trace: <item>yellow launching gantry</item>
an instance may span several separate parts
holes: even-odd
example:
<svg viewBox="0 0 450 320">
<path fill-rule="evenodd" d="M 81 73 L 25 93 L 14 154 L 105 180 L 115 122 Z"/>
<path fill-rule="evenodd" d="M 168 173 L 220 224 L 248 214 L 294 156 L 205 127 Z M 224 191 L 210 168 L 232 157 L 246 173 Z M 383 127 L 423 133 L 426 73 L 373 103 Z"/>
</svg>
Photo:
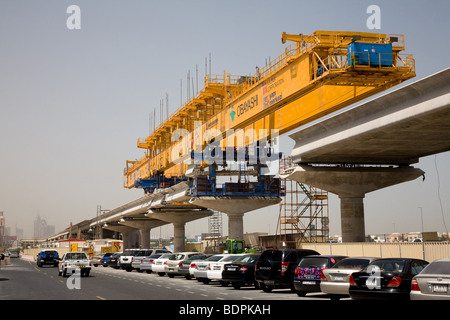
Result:
<svg viewBox="0 0 450 320">
<path fill-rule="evenodd" d="M 169 186 L 185 178 L 188 167 L 186 160 L 191 160 L 193 153 L 203 152 L 211 141 L 218 142 L 223 149 L 248 146 L 261 141 L 271 141 L 275 132 L 280 135 L 307 123 L 415 77 L 415 63 L 411 54 L 400 54 L 405 48 L 403 35 L 390 35 L 374 33 L 333 31 L 317 31 L 310 35 L 294 35 L 283 33 L 281 37 L 282 42 L 291 41 L 282 54 L 267 65 L 257 70 L 253 76 L 235 76 L 225 73 L 221 75 L 207 75 L 204 80 L 204 88 L 182 106 L 159 126 L 151 135 L 144 139 L 138 139 L 137 147 L 146 149 L 146 155 L 138 161 L 127 161 L 124 173 L 124 188 L 142 187 L 149 193 L 154 187 Z"/>
</svg>

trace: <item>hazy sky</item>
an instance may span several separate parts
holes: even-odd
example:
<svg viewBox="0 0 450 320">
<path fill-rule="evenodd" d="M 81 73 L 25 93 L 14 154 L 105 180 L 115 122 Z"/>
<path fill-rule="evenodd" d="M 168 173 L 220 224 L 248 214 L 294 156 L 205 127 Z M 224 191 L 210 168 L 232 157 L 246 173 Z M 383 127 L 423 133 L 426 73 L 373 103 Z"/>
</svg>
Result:
<svg viewBox="0 0 450 320">
<path fill-rule="evenodd" d="M 104 1 L 0 0 L 0 211 L 4 211 L 7 226 L 25 229 L 25 237 L 33 236 L 33 222 L 38 214 L 56 227 L 57 233 L 72 223 L 95 217 L 98 204 L 104 209 L 113 209 L 143 195 L 143 191 L 123 189 L 123 171 L 125 161 L 143 157 L 144 151 L 136 147 L 136 139 L 146 137 L 149 131 L 148 116 L 156 107 L 159 121 L 159 102 L 168 94 L 171 113 L 180 106 L 180 79 L 185 90 L 188 69 L 193 76 L 198 64 L 201 84 L 204 74 L 205 57 L 212 54 L 212 73 L 222 74 L 225 70 L 234 75 L 254 73 L 256 66 L 263 66 L 268 58 L 274 59 L 284 51 L 280 36 L 282 32 L 310 34 L 316 30 L 341 30 L 406 34 L 406 53 L 413 53 L 416 61 L 417 75 L 414 81 L 449 67 L 450 2 L 446 0 L 418 1 L 321 1 L 319 5 L 309 1 L 228 0 L 224 1 L 146 1 L 142 0 Z M 444 231 L 443 218 L 450 228 L 450 152 L 422 159 L 415 166 L 427 172 L 425 181 L 417 180 L 367 194 L 365 199 L 366 233 L 382 233 L 420 231 L 421 221 L 418 207 L 422 207 L 425 231 Z M 277 225 L 278 205 L 249 214 L 244 217 L 244 232 L 260 231 L 274 233 Z M 340 234 L 339 199 L 334 195 L 329 196 L 330 234 Z M 373 3 L 381 7 L 381 30 L 367 30 L 367 7 Z M 70 15 L 66 11 L 70 5 L 78 5 L 81 10 L 81 30 L 68 30 L 66 22 Z M 207 232 L 206 219 L 187 223 L 187 235 Z M 288 155 L 294 143 L 283 136 L 281 148 Z M 172 225 L 163 228 L 163 234 L 172 233 Z"/>
</svg>

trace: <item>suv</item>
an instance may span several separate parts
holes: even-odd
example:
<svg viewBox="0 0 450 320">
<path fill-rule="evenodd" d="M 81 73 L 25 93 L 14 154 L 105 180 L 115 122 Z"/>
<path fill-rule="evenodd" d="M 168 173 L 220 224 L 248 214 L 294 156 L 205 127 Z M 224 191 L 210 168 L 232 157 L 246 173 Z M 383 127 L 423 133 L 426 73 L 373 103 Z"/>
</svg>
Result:
<svg viewBox="0 0 450 320">
<path fill-rule="evenodd" d="M 313 250 L 305 249 L 284 249 L 280 250 L 276 249 L 270 249 L 264 251 L 261 255 L 255 267 L 255 279 L 258 283 L 259 287 L 265 292 L 270 292 L 275 288 L 291 288 L 292 291 L 295 291 L 293 283 L 295 269 L 302 258 L 308 255 L 319 255 L 319 253 Z"/>
<path fill-rule="evenodd" d="M 131 272 L 132 270 L 132 263 L 134 256 L 142 249 L 126 249 L 120 257 L 120 265 L 121 269 Z"/>
<path fill-rule="evenodd" d="M 48 264 L 52 265 L 55 267 L 59 266 L 58 265 L 58 257 L 59 259 L 58 252 L 55 250 L 42 250 L 37 256 L 36 262 L 38 267 L 42 267 L 44 265 Z"/>
</svg>

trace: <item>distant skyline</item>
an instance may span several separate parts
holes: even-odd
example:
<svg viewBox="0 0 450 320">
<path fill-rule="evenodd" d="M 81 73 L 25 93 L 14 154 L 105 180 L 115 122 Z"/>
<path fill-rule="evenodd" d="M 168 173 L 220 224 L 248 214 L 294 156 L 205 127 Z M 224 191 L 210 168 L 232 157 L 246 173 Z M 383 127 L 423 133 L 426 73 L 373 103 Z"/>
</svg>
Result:
<svg viewBox="0 0 450 320">
<path fill-rule="evenodd" d="M 186 74 L 194 75 L 197 65 L 199 70 L 199 88 L 203 87 L 204 66 L 211 53 L 213 74 L 248 75 L 285 51 L 280 39 L 281 32 L 310 34 L 316 30 L 341 30 L 405 34 L 406 53 L 414 54 L 417 77 L 391 89 L 395 89 L 449 67 L 450 44 L 448 40 L 450 2 L 445 0 L 425 1 L 364 1 L 357 0 L 339 1 L 325 0 L 318 5 L 298 0 L 269 1 L 265 0 L 195 1 L 175 0 L 157 1 L 120 0 L 76 1 L 9 1 L 1 0 L 0 5 L 0 70 L 0 211 L 4 212 L 7 225 L 24 229 L 24 237 L 32 237 L 34 220 L 38 213 L 59 231 L 73 224 L 96 217 L 97 204 L 106 209 L 113 209 L 142 196 L 144 191 L 123 188 L 123 170 L 126 160 L 140 159 L 145 153 L 136 146 L 137 139 L 147 137 L 149 130 L 149 115 L 156 108 L 156 120 L 159 125 L 159 102 L 168 95 L 170 113 L 174 112 L 186 98 Z M 379 234 L 397 232 L 421 231 L 421 211 L 424 231 L 446 232 L 450 224 L 450 151 L 421 159 L 414 166 L 425 171 L 425 180 L 419 179 L 367 194 L 365 198 L 366 233 Z M 244 215 L 244 232 L 277 232 L 278 205 Z M 331 193 L 329 202 L 330 234 L 340 234 L 339 198 Z M 381 11 L 381 29 L 369 30 L 367 7 L 377 5 Z M 186 235 L 192 235 L 207 232 L 207 219 L 186 223 Z M 280 138 L 280 150 L 289 156 L 294 143 L 287 134 Z M 67 11 L 72 4 L 80 8 L 80 29 L 68 27 L 76 26 L 75 11 Z M 171 224 L 160 228 L 163 234 L 174 232 Z M 180 98 L 180 81 L 183 81 L 183 94 Z M 224 214 L 224 232 L 227 232 L 227 220 Z M 157 227 L 152 233 L 160 233 Z"/>
</svg>

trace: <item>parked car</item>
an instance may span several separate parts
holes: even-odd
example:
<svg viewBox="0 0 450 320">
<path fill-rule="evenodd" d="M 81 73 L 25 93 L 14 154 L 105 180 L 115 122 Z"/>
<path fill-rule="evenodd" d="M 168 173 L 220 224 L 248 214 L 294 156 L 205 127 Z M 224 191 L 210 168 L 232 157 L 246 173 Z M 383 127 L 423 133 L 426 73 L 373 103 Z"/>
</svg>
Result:
<svg viewBox="0 0 450 320">
<path fill-rule="evenodd" d="M 165 269 L 165 265 L 167 264 L 167 260 L 175 254 L 171 253 L 166 253 L 168 254 L 164 254 L 155 260 L 154 259 L 154 263 L 152 266 L 152 271 L 157 273 L 159 276 L 163 276 L 166 274 Z"/>
<path fill-rule="evenodd" d="M 169 253 L 171 252 L 165 249 L 159 248 L 157 249 L 142 249 L 137 252 L 132 259 L 131 267 L 139 272 L 142 272 L 146 270 L 141 270 L 140 264 L 145 260 L 143 259 L 150 257 L 151 255 L 161 253 L 161 254 L 165 253 Z"/>
<path fill-rule="evenodd" d="M 177 253 L 170 257 L 165 265 L 165 272 L 168 276 L 172 278 L 176 275 L 181 275 L 178 273 L 178 269 L 181 264 L 181 260 L 182 261 L 187 258 L 193 256 L 198 255 L 198 252 L 180 252 L 182 253 Z"/>
<path fill-rule="evenodd" d="M 342 297 L 349 296 L 349 279 L 350 275 L 354 272 L 360 271 L 377 258 L 371 257 L 350 257 L 341 260 L 329 269 L 323 269 L 321 274 L 320 289 L 322 292 L 327 294 L 333 300 L 338 300 Z"/>
<path fill-rule="evenodd" d="M 293 285 L 294 271 L 300 261 L 304 256 L 311 255 L 318 255 L 319 253 L 313 250 L 305 249 L 270 249 L 264 251 L 259 258 L 255 268 L 255 279 L 258 283 L 259 287 L 265 292 L 270 292 L 275 288 L 289 288 L 293 291 L 295 290 Z"/>
<path fill-rule="evenodd" d="M 154 254 L 148 257 L 145 257 L 143 258 L 141 263 L 140 264 L 140 270 L 149 273 L 149 274 L 152 273 L 152 266 L 155 264 L 155 260 L 159 258 L 163 255 L 171 255 L 171 253 L 157 253 L 159 254 Z"/>
<path fill-rule="evenodd" d="M 392 300 L 397 299 L 406 300 L 410 298 L 411 286 L 412 278 L 420 273 L 429 263 L 421 259 L 403 258 L 383 258 L 374 261 L 361 271 L 353 273 L 349 279 L 349 294 L 352 299 L 388 299 Z"/>
<path fill-rule="evenodd" d="M 200 282 L 209 283 L 208 277 L 207 276 L 207 272 L 209 268 L 211 263 L 217 262 L 226 257 L 230 255 L 228 254 L 217 254 L 200 261 L 196 261 L 195 264 L 194 272 L 193 273 L 195 278 Z"/>
<path fill-rule="evenodd" d="M 100 261 L 100 264 L 104 266 L 105 267 L 109 266 L 107 264 L 107 263 L 109 260 L 109 258 L 115 253 L 110 252 L 109 253 L 105 253 Z"/>
<path fill-rule="evenodd" d="M 36 262 L 38 267 L 41 267 L 45 265 L 52 265 L 56 268 L 58 266 L 58 262 L 59 256 L 57 251 L 52 249 L 45 249 L 47 250 L 42 250 L 37 256 Z"/>
<path fill-rule="evenodd" d="M 450 300 L 450 259 L 440 259 L 432 262 L 426 267 L 419 274 L 414 276 L 412 280 L 410 296 L 411 300 Z"/>
<path fill-rule="evenodd" d="M 123 254 L 120 252 L 116 252 L 111 255 L 106 263 L 107 266 L 117 269 L 120 268 L 120 256 Z"/>
<path fill-rule="evenodd" d="M 231 283 L 234 289 L 239 289 L 243 286 L 248 285 L 252 285 L 259 289 L 258 285 L 255 279 L 254 270 L 255 272 L 255 265 L 260 255 L 261 254 L 246 254 L 241 256 L 233 262 L 224 264 L 222 275 L 222 281 Z"/>
<path fill-rule="evenodd" d="M 120 258 L 120 265 L 121 269 L 131 272 L 132 270 L 132 263 L 134 256 L 142 249 L 125 249 L 123 253 Z"/>
<path fill-rule="evenodd" d="M 207 284 L 211 281 L 219 281 L 219 283 L 223 286 L 228 286 L 229 282 L 227 282 L 222 280 L 222 275 L 224 264 L 230 262 L 234 261 L 243 255 L 241 254 L 229 254 L 223 258 L 218 261 L 212 262 L 210 262 L 209 267 L 207 271 L 207 279 L 203 279 L 203 283 Z"/>
<path fill-rule="evenodd" d="M 88 277 L 91 269 L 89 260 L 85 252 L 69 252 L 65 253 L 61 259 L 59 259 L 58 266 L 58 275 L 64 277 L 69 274 L 75 273 L 77 269 L 81 271 L 81 276 L 85 276 Z"/>
<path fill-rule="evenodd" d="M 347 256 L 333 255 L 312 255 L 310 256 L 305 256 L 299 263 L 295 270 L 294 279 L 294 287 L 296 292 L 298 296 L 303 297 L 309 292 L 320 292 L 320 286 L 322 269 L 332 268 L 335 264 L 343 259 L 347 258 Z"/>
<path fill-rule="evenodd" d="M 91 262 L 90 260 L 91 265 L 94 265 L 92 266 L 97 267 L 102 264 L 101 261 L 103 257 L 105 254 L 106 253 L 102 253 L 98 254 L 92 257 Z"/>
<path fill-rule="evenodd" d="M 203 260 L 209 257 L 211 255 L 201 254 L 198 253 L 185 259 L 181 261 L 178 267 L 178 272 L 179 274 L 184 276 L 188 280 L 192 279 L 193 275 L 190 274 L 190 268 L 191 264 L 196 262 L 197 261 Z"/>
<path fill-rule="evenodd" d="M 15 251 L 12 251 L 10 254 L 10 258 L 18 258 L 20 257 L 19 252 Z"/>
</svg>

